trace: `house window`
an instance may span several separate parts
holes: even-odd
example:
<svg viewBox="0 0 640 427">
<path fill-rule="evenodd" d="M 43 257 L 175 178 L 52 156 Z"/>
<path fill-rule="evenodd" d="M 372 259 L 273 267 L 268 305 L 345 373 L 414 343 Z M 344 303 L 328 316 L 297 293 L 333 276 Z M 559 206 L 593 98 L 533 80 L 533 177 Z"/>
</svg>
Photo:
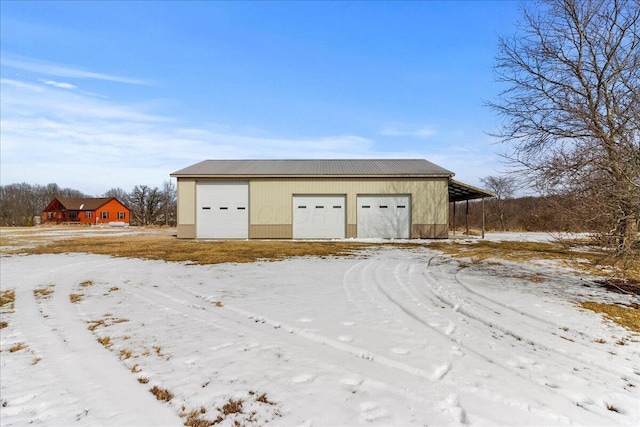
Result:
<svg viewBox="0 0 640 427">
<path fill-rule="evenodd" d="M 53 212 L 48 212 L 48 220 L 52 220 L 53 218 Z"/>
<path fill-rule="evenodd" d="M 92 212 L 90 211 L 85 211 L 85 218 L 91 218 L 92 216 Z"/>
<path fill-rule="evenodd" d="M 78 212 L 74 211 L 70 212 L 69 211 L 69 216 L 70 220 L 74 220 L 74 221 L 78 219 Z"/>
<path fill-rule="evenodd" d="M 101 219 L 108 219 L 109 217 L 109 212 L 107 211 L 101 211 Z"/>
<path fill-rule="evenodd" d="M 118 219 L 120 220 L 124 220 L 125 218 L 125 212 L 118 212 Z"/>
</svg>

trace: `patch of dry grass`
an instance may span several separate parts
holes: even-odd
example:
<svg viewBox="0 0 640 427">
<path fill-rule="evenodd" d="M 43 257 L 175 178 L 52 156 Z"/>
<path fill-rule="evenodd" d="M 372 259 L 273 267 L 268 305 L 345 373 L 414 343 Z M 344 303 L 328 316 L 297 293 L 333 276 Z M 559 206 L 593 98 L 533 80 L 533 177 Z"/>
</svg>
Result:
<svg viewBox="0 0 640 427">
<path fill-rule="evenodd" d="M 243 403 L 244 403 L 242 399 L 235 400 L 231 398 L 219 409 L 223 415 L 238 414 L 243 414 Z"/>
<path fill-rule="evenodd" d="M 93 281 L 89 280 L 88 280 L 81 282 L 79 285 L 82 287 L 88 287 L 93 285 L 94 284 Z"/>
<path fill-rule="evenodd" d="M 48 285 L 48 286 L 40 288 L 33 290 L 33 293 L 36 299 L 40 300 L 41 299 L 45 299 L 50 298 L 54 291 L 54 285 Z"/>
<path fill-rule="evenodd" d="M 516 262 L 528 262 L 536 260 L 551 260 L 562 261 L 589 274 L 600 275 L 604 272 L 608 275 L 612 273 L 610 263 L 603 263 L 607 255 L 605 250 L 583 241 L 567 242 L 534 242 L 477 240 L 472 242 L 450 241 L 445 242 L 441 241 L 429 243 L 428 247 L 451 255 L 457 258 L 470 258 L 472 263 L 480 263 L 492 258 Z M 628 266 L 622 270 L 620 265 L 614 264 L 614 275 L 620 274 L 631 280 L 640 280 L 640 261 L 633 266 Z"/>
<path fill-rule="evenodd" d="M 23 349 L 28 348 L 28 345 L 23 342 L 19 342 L 10 347 L 9 350 L 10 353 L 14 353 Z"/>
<path fill-rule="evenodd" d="M 87 321 L 89 324 L 88 329 L 93 332 L 96 328 L 101 327 L 108 327 L 120 323 L 128 322 L 129 320 L 125 318 L 109 318 L 110 314 L 108 312 L 103 319 L 93 320 Z"/>
<path fill-rule="evenodd" d="M 15 290 L 13 289 L 0 290 L 0 307 L 2 310 L 2 312 L 13 312 L 15 305 Z"/>
<path fill-rule="evenodd" d="M 640 333 L 640 308 L 622 307 L 617 305 L 594 302 L 581 302 L 579 305 L 583 308 L 602 314 L 608 319 L 634 332 Z"/>
<path fill-rule="evenodd" d="M 8 327 L 8 322 L 4 321 L 0 321 L 0 329 L 4 329 L 4 328 Z"/>
<path fill-rule="evenodd" d="M 78 237 L 52 242 L 47 242 L 35 247 L 17 249 L 8 253 L 46 254 L 75 253 L 80 252 L 125 257 L 182 262 L 190 262 L 198 264 L 247 263 L 262 260 L 275 261 L 293 257 L 312 256 L 346 256 L 368 247 L 381 245 L 372 243 L 352 242 L 316 241 L 312 242 L 300 241 L 264 241 L 260 240 L 220 241 L 180 240 L 172 236 L 164 235 L 145 235 L 141 236 L 102 236 Z"/>
<path fill-rule="evenodd" d="M 97 341 L 101 344 L 106 348 L 112 347 L 111 338 L 112 337 L 106 336 L 103 337 L 99 337 L 98 336 Z"/>
<path fill-rule="evenodd" d="M 71 303 L 76 303 L 82 300 L 84 296 L 83 294 L 78 294 L 72 293 L 69 295 Z"/>
<path fill-rule="evenodd" d="M 51 240 L 50 236 L 34 235 L 36 228 L 32 227 L 25 228 L 19 227 L 0 227 L 0 248 L 2 248 L 2 252 L 10 253 L 10 251 L 17 247 L 18 248 L 26 246 L 31 246 L 45 243 Z"/>
<path fill-rule="evenodd" d="M 105 326 L 105 321 L 104 319 L 101 319 L 97 320 L 93 320 L 86 322 L 91 324 L 88 327 L 89 330 L 93 332 L 97 327 L 101 326 Z"/>
<path fill-rule="evenodd" d="M 188 412 L 187 413 L 186 408 L 183 404 L 180 416 L 183 418 L 185 418 L 184 425 L 190 427 L 209 427 L 216 424 L 216 421 L 213 421 L 203 418 L 203 416 L 207 411 L 204 405 L 197 409 L 194 409 Z"/>
<path fill-rule="evenodd" d="M 276 403 L 269 400 L 268 399 L 266 393 L 262 393 L 256 397 L 256 401 L 262 403 L 270 405 L 275 405 Z"/>
<path fill-rule="evenodd" d="M 157 386 L 153 386 L 150 390 L 151 393 L 155 395 L 157 399 L 163 401 L 168 402 L 174 398 L 173 394 L 167 390 L 159 387 Z"/>
<path fill-rule="evenodd" d="M 163 357 L 164 355 L 161 350 L 162 350 L 160 346 L 153 346 L 153 348 L 155 352 L 158 357 Z"/>
<path fill-rule="evenodd" d="M 573 260 L 579 257 L 584 258 L 590 255 L 587 253 L 577 253 L 569 250 L 563 246 L 555 243 L 533 242 L 502 241 L 500 242 L 483 240 L 479 240 L 472 243 L 452 241 L 446 242 L 433 242 L 428 245 L 429 248 L 444 252 L 458 258 L 471 258 L 472 262 L 476 263 L 484 261 L 491 258 L 497 258 L 517 262 L 525 262 L 533 260 Z"/>
</svg>

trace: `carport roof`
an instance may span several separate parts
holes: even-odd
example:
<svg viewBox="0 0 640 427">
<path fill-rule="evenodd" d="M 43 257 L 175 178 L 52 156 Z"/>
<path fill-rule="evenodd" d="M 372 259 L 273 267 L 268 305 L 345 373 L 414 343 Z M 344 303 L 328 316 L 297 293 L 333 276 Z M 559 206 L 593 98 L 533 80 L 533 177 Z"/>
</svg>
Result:
<svg viewBox="0 0 640 427">
<path fill-rule="evenodd" d="M 448 193 L 449 191 L 449 201 L 453 202 L 490 197 L 495 197 L 495 194 L 486 190 L 481 189 L 462 182 L 451 179 L 449 181 Z"/>
<path fill-rule="evenodd" d="M 343 159 L 339 160 L 206 160 L 172 173 L 171 176 L 180 178 L 199 177 L 239 178 L 244 177 L 437 177 L 449 177 L 454 176 L 452 172 L 426 160 L 420 159 Z"/>
</svg>

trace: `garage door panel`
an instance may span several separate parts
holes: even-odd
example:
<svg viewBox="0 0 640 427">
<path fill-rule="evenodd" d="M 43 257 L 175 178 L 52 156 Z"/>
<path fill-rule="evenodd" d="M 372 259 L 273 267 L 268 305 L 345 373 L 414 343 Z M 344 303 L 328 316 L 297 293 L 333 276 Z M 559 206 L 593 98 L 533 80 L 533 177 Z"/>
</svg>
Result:
<svg viewBox="0 0 640 427">
<path fill-rule="evenodd" d="M 357 236 L 361 238 L 410 238 L 410 196 L 382 195 L 376 196 L 359 196 L 357 200 Z"/>
<path fill-rule="evenodd" d="M 293 196 L 293 237 L 302 239 L 309 238 L 344 238 L 346 227 L 346 211 L 345 196 Z"/>
<path fill-rule="evenodd" d="M 198 183 L 197 188 L 197 238 L 248 238 L 248 183 Z"/>
</svg>

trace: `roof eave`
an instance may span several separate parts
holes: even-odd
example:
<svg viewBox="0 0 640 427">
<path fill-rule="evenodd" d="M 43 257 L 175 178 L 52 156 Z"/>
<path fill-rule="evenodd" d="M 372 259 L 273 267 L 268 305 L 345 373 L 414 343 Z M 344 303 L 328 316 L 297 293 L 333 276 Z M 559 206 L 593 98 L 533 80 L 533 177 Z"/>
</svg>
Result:
<svg viewBox="0 0 640 427">
<path fill-rule="evenodd" d="M 453 176 L 453 173 L 431 174 L 254 174 L 190 174 L 172 173 L 169 177 L 178 178 L 213 178 L 220 179 L 224 178 L 229 179 L 243 179 L 266 178 L 347 178 L 449 178 Z"/>
</svg>

